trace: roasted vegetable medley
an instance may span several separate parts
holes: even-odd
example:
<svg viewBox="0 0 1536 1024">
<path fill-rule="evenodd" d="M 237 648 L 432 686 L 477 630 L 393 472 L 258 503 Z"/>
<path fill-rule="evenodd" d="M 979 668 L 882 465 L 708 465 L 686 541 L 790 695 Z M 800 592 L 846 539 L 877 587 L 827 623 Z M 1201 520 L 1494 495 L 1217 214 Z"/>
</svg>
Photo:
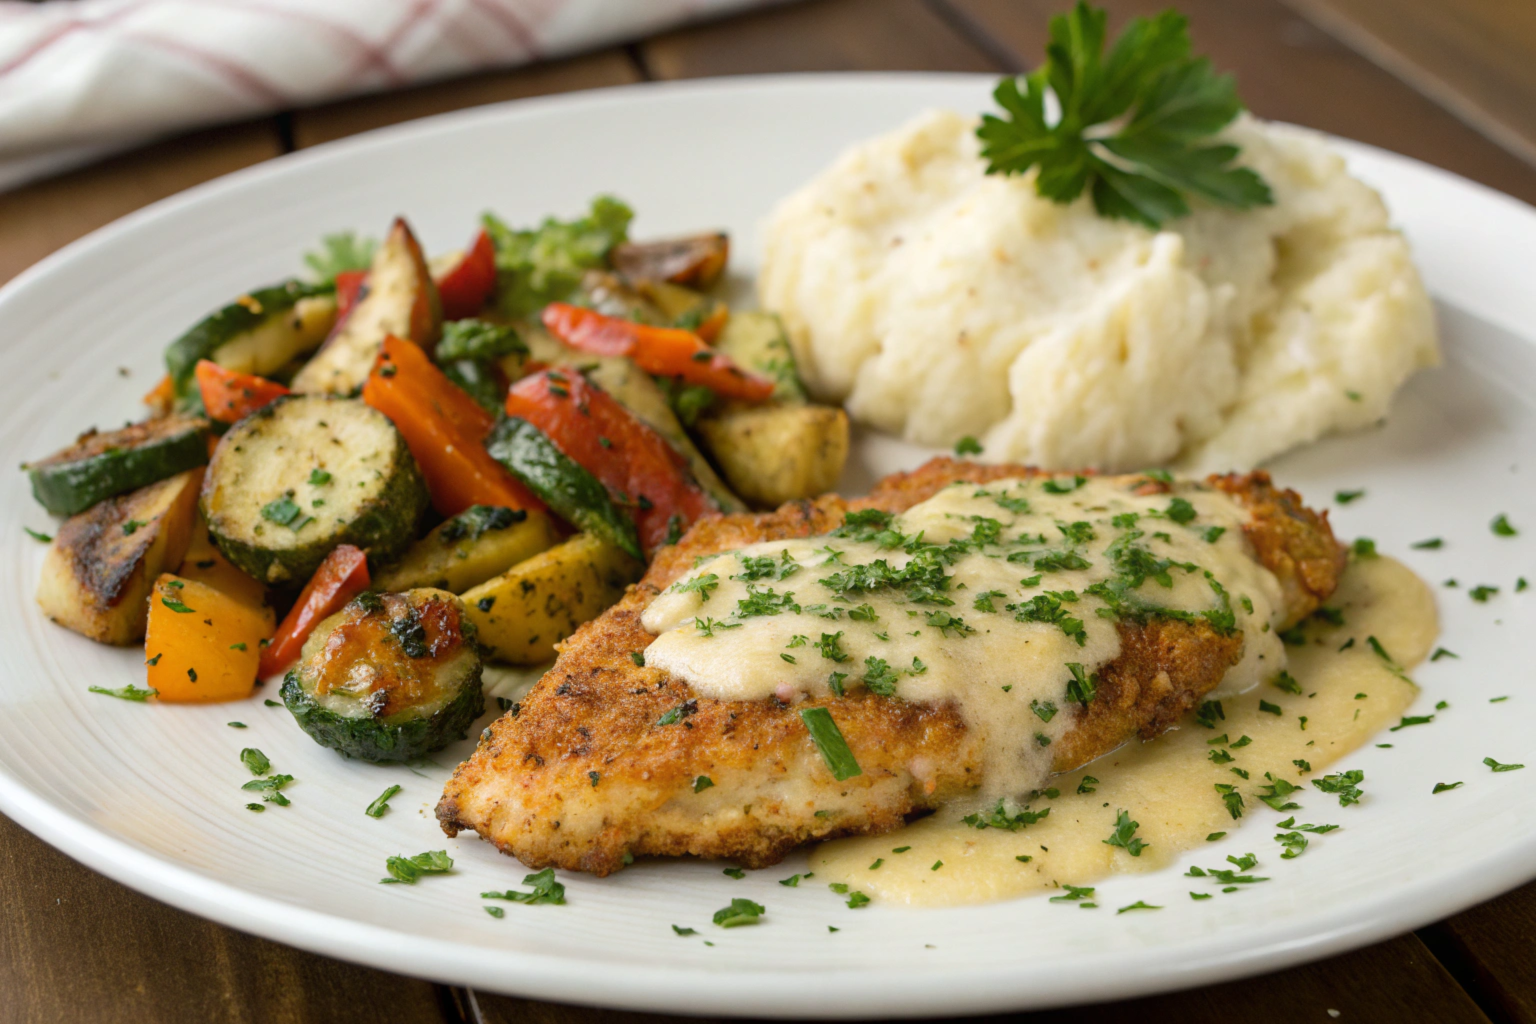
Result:
<svg viewBox="0 0 1536 1024">
<path fill-rule="evenodd" d="M 552 658 L 557 644 L 618 599 L 659 549 L 676 542 L 700 518 L 817 495 L 835 484 L 849 449 L 845 413 L 808 402 L 781 326 L 772 314 L 732 310 L 714 293 L 726 272 L 730 243 L 722 232 L 639 243 L 627 237 L 632 211 L 617 199 L 598 197 L 584 216 L 516 230 L 488 213 L 467 248 L 430 259 L 403 218 L 377 243 L 343 233 L 304 258 L 310 273 L 242 294 L 169 342 L 165 377 L 145 398 L 150 417 L 115 432 L 87 431 L 70 447 L 24 466 L 39 504 L 63 519 L 44 558 L 37 599 L 53 621 L 104 644 L 144 645 L 148 689 L 127 688 L 168 703 L 246 700 L 266 678 L 282 676 L 282 701 L 316 742 L 368 761 L 412 760 L 460 737 L 483 711 L 482 661 L 534 666 Z"/>
</svg>

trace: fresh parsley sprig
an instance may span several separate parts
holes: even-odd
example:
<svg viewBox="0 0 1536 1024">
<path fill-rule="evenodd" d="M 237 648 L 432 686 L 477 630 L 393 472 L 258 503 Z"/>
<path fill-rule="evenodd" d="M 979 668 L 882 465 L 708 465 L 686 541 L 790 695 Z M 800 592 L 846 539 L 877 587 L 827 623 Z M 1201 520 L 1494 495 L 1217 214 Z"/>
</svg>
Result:
<svg viewBox="0 0 1536 1024">
<path fill-rule="evenodd" d="M 1051 18 L 1045 63 L 1025 77 L 1003 79 L 993 94 L 1007 117 L 986 114 L 977 132 L 990 174 L 1021 174 L 1037 166 L 1036 192 L 1064 205 L 1088 190 L 1100 216 L 1133 221 L 1152 228 L 1190 213 L 1186 194 L 1241 209 L 1273 203 L 1267 183 L 1252 169 L 1231 166 L 1239 151 L 1234 145 L 1206 142 L 1242 111 L 1231 76 L 1216 74 L 1207 58 L 1192 57 L 1186 19 L 1174 10 L 1132 21 L 1105 55 L 1106 12 L 1080 1 L 1073 11 Z M 1052 93 L 1059 109 L 1051 121 L 1045 97 Z"/>
</svg>

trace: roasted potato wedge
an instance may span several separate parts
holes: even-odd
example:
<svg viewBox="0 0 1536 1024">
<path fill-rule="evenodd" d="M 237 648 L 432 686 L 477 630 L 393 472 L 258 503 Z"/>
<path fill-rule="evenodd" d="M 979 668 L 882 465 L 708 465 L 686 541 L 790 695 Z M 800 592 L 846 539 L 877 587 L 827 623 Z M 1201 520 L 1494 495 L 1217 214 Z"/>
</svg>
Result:
<svg viewBox="0 0 1536 1024">
<path fill-rule="evenodd" d="M 376 588 L 385 592 L 400 592 L 420 588 L 434 588 L 460 594 L 552 547 L 560 538 L 549 516 L 541 511 L 528 512 L 487 506 L 474 506 L 447 520 L 412 545 L 398 562 L 384 571 L 374 581 Z"/>
<path fill-rule="evenodd" d="M 114 645 L 131 645 L 145 638 L 149 593 L 159 574 L 181 563 L 192 538 L 203 471 L 200 467 L 100 503 L 64 522 L 45 556 L 37 593 L 38 604 L 52 620 L 91 639 Z"/>
<path fill-rule="evenodd" d="M 419 243 L 404 220 L 397 218 L 387 238 L 379 247 L 370 266 L 365 292 L 315 357 L 306 364 L 292 380 L 294 393 L 356 394 L 366 380 L 385 336 L 394 335 L 414 342 L 430 353 L 436 343 L 441 325 L 441 302 Z"/>
<path fill-rule="evenodd" d="M 756 507 L 772 508 L 792 500 L 816 496 L 832 489 L 840 476 L 849 451 L 849 422 L 841 408 L 807 404 L 767 404 L 759 406 L 731 405 L 717 415 L 701 419 L 696 428 L 734 492 Z"/>
<path fill-rule="evenodd" d="M 460 595 L 468 618 L 477 627 L 479 643 L 496 658 L 516 664 L 538 664 L 554 657 L 556 643 L 569 636 L 583 623 L 599 615 L 623 594 L 627 585 L 639 579 L 645 566 L 613 545 L 584 533 L 518 564 L 506 572 Z"/>
</svg>

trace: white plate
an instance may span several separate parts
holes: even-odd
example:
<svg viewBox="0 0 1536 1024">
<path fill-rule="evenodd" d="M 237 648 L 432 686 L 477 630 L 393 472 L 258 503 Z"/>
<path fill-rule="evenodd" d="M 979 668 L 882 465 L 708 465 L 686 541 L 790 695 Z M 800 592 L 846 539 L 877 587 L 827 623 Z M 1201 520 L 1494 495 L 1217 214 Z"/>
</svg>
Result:
<svg viewBox="0 0 1536 1024">
<path fill-rule="evenodd" d="M 1141 899 L 1167 907 L 1154 915 L 1087 914 L 1040 899 L 954 910 L 848 909 L 824 888 L 776 886 L 803 859 L 732 882 L 712 863 L 642 863 L 605 881 L 569 876 L 566 907 L 510 907 L 500 921 L 480 910 L 479 891 L 517 884 L 525 870 L 473 837 L 445 842 L 430 814 L 442 781 L 468 743 L 440 755 L 441 768 L 418 772 L 342 761 L 305 738 L 284 710 L 253 702 L 202 708 L 130 704 L 87 693 L 87 685 L 142 682 L 141 653 L 94 645 L 44 621 L 31 598 L 42 551 L 19 527 L 51 528 L 18 475 L 0 493 L 7 528 L 0 542 L 0 809 L 75 858 L 149 895 L 240 929 L 372 966 L 531 997 L 666 1011 L 767 1016 L 892 1016 L 1002 1010 L 1116 998 L 1272 970 L 1403 932 L 1506 890 L 1536 875 L 1535 592 L 1512 594 L 1517 573 L 1536 578 L 1536 500 L 1522 453 L 1535 450 L 1536 210 L 1443 172 L 1360 145 L 1339 143 L 1358 172 L 1382 190 L 1412 242 L 1442 316 L 1447 366 L 1413 379 L 1384 428 L 1322 443 L 1280 460 L 1275 473 L 1320 504 L 1338 488 L 1366 488 L 1368 497 L 1334 513 L 1343 535 L 1368 534 L 1430 579 L 1497 584 L 1502 593 L 1480 605 L 1462 589 L 1441 591 L 1445 645 L 1462 656 L 1422 667 L 1419 712 L 1448 699 L 1433 725 L 1395 734 L 1391 751 L 1367 747 L 1345 763 L 1366 770 L 1368 801 L 1342 814 L 1349 826 L 1293 862 L 1276 859 L 1269 810 L 1259 807 L 1229 839 L 1164 872 L 1101 882 L 1105 907 Z M 773 203 L 853 141 L 891 127 L 927 105 L 983 110 L 992 79 L 968 76 L 801 76 L 630 88 L 474 110 L 372 133 L 236 173 L 134 214 L 44 261 L 0 292 L 0 330 L 10 357 L 0 388 L 0 461 L 13 465 L 58 447 L 86 425 L 137 416 L 136 398 L 158 378 L 161 346 L 205 311 L 247 288 L 300 270 L 298 255 L 323 233 L 349 227 L 379 234 L 395 213 L 407 213 L 432 250 L 462 245 L 483 208 L 519 223 L 580 210 L 592 194 L 610 190 L 634 204 L 641 236 L 720 226 L 732 231 L 738 273 L 752 273 L 758 223 Z M 1223 900 L 1191 902 L 1182 870 L 1242 850 L 1258 850 L 1273 881 Z M 238 750 L 252 744 L 295 778 L 291 807 L 248 813 Z M 448 847 L 458 869 L 411 887 L 377 885 L 386 855 Z M 917 462 L 919 451 L 868 438 L 856 447 L 853 481 Z M 762 926 L 722 931 L 709 925 L 711 912 L 742 895 L 769 907 Z M 365 818 L 363 807 L 392 782 L 405 786 L 384 820 Z M 1517 539 L 1494 538 L 1487 523 L 1502 511 L 1524 530 Z M 1531 773 L 1492 774 L 1480 761 L 1530 762 Z M 1444 551 L 1410 551 L 1410 541 L 1444 535 Z M 713 944 L 673 935 L 671 923 L 698 927 Z M 1467 783 L 1432 797 L 1436 781 Z"/>
</svg>

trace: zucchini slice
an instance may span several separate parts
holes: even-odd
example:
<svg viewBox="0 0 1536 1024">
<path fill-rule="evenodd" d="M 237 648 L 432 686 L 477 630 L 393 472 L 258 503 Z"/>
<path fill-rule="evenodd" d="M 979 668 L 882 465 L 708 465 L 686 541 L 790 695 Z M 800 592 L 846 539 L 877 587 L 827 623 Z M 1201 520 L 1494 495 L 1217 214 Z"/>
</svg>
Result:
<svg viewBox="0 0 1536 1024">
<path fill-rule="evenodd" d="M 774 402 L 804 404 L 808 398 L 798 375 L 795 357 L 780 319 L 776 314 L 758 311 L 745 311 L 731 314 L 714 346 L 740 367 L 775 381 Z"/>
<path fill-rule="evenodd" d="M 615 504 L 603 484 L 591 473 L 566 455 L 536 426 L 518 417 L 499 420 L 485 440 L 486 451 L 527 486 L 558 515 L 579 529 L 593 533 L 636 558 L 643 558 L 635 521 Z"/>
<path fill-rule="evenodd" d="M 462 595 L 466 614 L 477 630 L 477 640 L 493 657 L 516 664 L 531 665 L 547 661 L 555 656 L 555 644 L 571 635 L 580 625 L 598 616 L 622 596 L 627 586 L 641 577 L 645 565 L 596 535 L 583 533 L 519 564 Z"/>
<path fill-rule="evenodd" d="M 554 545 L 558 539 L 553 523 L 545 513 L 476 504 L 444 522 L 410 547 L 400 561 L 375 579 L 375 589 L 393 593 L 420 587 L 431 587 L 461 593 Z"/>
<path fill-rule="evenodd" d="M 337 305 L 328 285 L 314 285 L 291 279 L 244 295 L 199 322 L 168 346 L 164 357 L 178 403 L 184 408 L 198 406 L 198 395 L 194 372 L 197 361 L 207 359 L 232 370 L 264 376 L 276 372 L 292 360 L 317 348 L 333 326 Z"/>
<path fill-rule="evenodd" d="M 173 414 L 105 433 L 92 430 L 80 436 L 72 446 L 41 460 L 26 465 L 35 499 L 51 514 L 72 517 L 107 498 L 130 492 L 207 463 L 208 422 L 202 418 Z"/>
<path fill-rule="evenodd" d="M 401 594 L 365 592 L 317 628 L 304 647 L 301 663 L 287 673 L 280 692 L 284 702 L 305 732 L 322 745 L 370 762 L 408 761 L 434 752 L 463 736 L 483 710 L 480 654 L 459 598 L 440 590 L 420 589 Z"/>
<path fill-rule="evenodd" d="M 147 599 L 156 578 L 181 562 L 190 542 L 196 518 L 197 495 L 204 471 L 198 467 L 132 492 L 102 502 L 62 523 L 44 559 L 36 597 L 41 608 L 55 622 L 94 640 L 115 645 L 132 645 L 145 637 L 148 612 Z"/>
<path fill-rule="evenodd" d="M 244 418 L 224 435 L 215 451 L 203 488 L 202 507 L 211 537 L 230 562 L 259 581 L 276 586 L 296 586 L 309 578 L 332 549 L 341 544 L 354 544 L 382 563 L 400 555 L 409 546 L 429 498 L 423 477 L 403 438 L 387 417 L 358 400 L 322 395 L 289 395 Z"/>
<path fill-rule="evenodd" d="M 441 302 L 420 245 L 403 219 L 397 219 L 385 241 L 378 247 L 370 267 L 364 293 L 319 353 L 295 375 L 290 388 L 299 393 L 355 394 L 367 380 L 386 334 L 415 342 L 430 354 L 434 349 L 441 323 Z"/>
</svg>

